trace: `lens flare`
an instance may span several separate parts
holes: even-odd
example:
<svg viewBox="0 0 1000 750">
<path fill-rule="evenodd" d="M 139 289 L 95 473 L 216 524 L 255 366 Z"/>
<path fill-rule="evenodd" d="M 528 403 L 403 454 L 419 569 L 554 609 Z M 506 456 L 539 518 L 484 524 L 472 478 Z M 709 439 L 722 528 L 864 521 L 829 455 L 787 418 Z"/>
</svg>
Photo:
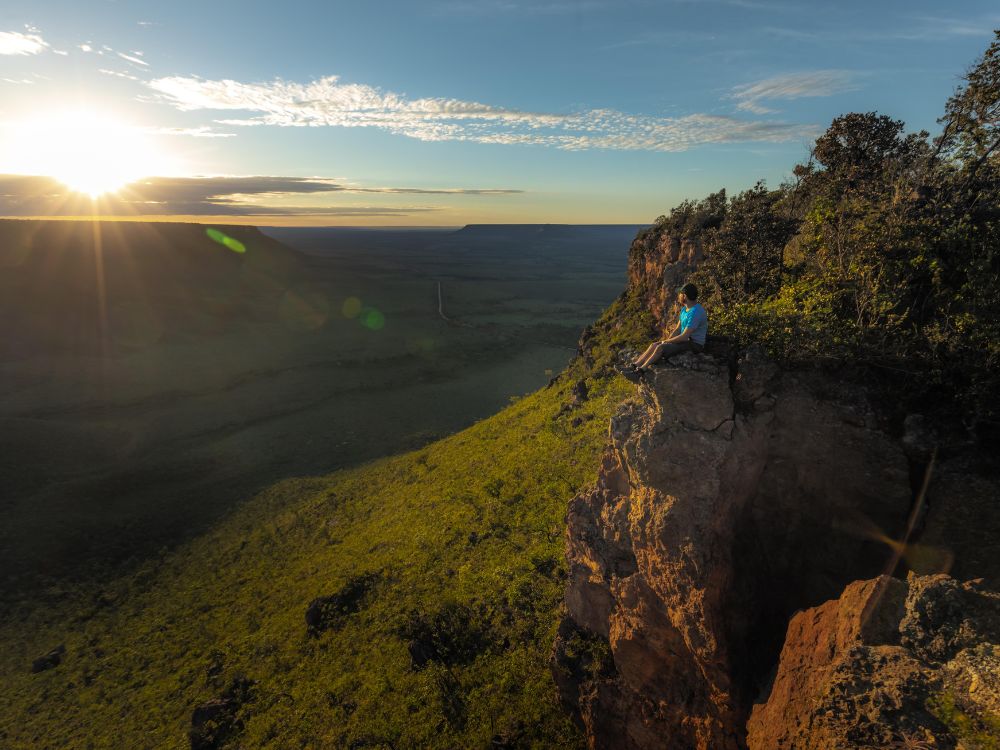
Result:
<svg viewBox="0 0 1000 750">
<path fill-rule="evenodd" d="M 344 317 L 351 319 L 357 317 L 361 310 L 362 306 L 361 300 L 356 297 L 352 296 L 345 299 L 342 306 L 341 311 Z"/>
<path fill-rule="evenodd" d="M 289 289 L 284 292 L 279 305 L 279 315 L 286 325 L 292 329 L 314 331 L 324 326 L 329 318 L 329 306 L 325 297 L 318 292 L 307 290 L 294 290 Z"/>
<path fill-rule="evenodd" d="M 374 308 L 368 308 L 361 314 L 361 324 L 372 330 L 379 330 L 383 328 L 385 324 L 385 317 L 380 311 Z"/>
<path fill-rule="evenodd" d="M 233 251 L 241 254 L 246 252 L 246 248 L 243 243 L 233 238 L 214 228 L 207 228 L 206 233 L 209 238 Z"/>
</svg>

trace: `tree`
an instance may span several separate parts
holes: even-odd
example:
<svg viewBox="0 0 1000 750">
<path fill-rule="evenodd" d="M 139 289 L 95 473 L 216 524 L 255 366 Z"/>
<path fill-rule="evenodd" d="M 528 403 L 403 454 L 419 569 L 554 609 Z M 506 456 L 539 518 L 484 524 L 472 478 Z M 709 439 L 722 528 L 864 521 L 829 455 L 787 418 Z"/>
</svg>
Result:
<svg viewBox="0 0 1000 750">
<path fill-rule="evenodd" d="M 723 298 L 732 301 L 741 301 L 774 294 L 780 289 L 783 252 L 785 245 L 794 234 L 799 223 L 797 219 L 785 215 L 776 208 L 784 194 L 782 190 L 769 191 L 763 181 L 758 181 L 754 186 L 733 198 L 725 209 L 725 218 L 714 237 L 708 250 L 703 275 L 709 277 Z"/>
<path fill-rule="evenodd" d="M 947 102 L 944 116 L 937 122 L 945 124 L 941 134 L 937 139 L 935 155 L 945 154 L 964 162 L 975 172 L 1000 148 L 1000 29 L 994 31 L 995 39 L 980 59 L 965 75 L 966 83 L 957 90 Z"/>
</svg>

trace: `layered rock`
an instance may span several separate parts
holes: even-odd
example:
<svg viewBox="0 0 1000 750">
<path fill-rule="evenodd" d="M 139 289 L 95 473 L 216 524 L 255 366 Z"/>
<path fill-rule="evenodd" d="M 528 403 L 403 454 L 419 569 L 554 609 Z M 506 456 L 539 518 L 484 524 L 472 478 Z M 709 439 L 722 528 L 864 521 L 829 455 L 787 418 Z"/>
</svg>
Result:
<svg viewBox="0 0 1000 750">
<path fill-rule="evenodd" d="M 591 748 L 746 748 L 748 719 L 752 748 L 977 747 L 952 733 L 960 725 L 1000 733 L 995 624 L 992 613 L 971 622 L 961 618 L 962 606 L 991 613 L 995 597 L 982 588 L 1000 586 L 1000 491 L 994 478 L 982 474 L 978 456 L 946 442 L 917 414 L 908 418 L 896 440 L 871 406 L 862 388 L 813 371 L 782 372 L 753 347 L 739 357 L 683 354 L 638 387 L 638 400 L 623 405 L 612 420 L 596 487 L 572 499 L 568 512 L 566 613 L 557 635 L 552 666 L 562 700 L 584 731 Z M 699 236 L 675 236 L 665 225 L 639 233 L 629 250 L 628 291 L 662 323 L 676 312 L 673 291 L 695 271 L 706 250 Z M 985 583 L 959 584 L 945 577 L 913 577 L 908 583 L 878 574 L 907 572 L 949 572 Z M 589 328 L 580 342 L 583 357 L 598 331 Z M 929 652 L 924 644 L 958 643 L 964 644 Z"/>
<path fill-rule="evenodd" d="M 979 746 L 976 739 L 1000 730 L 1000 594 L 984 589 L 980 580 L 962 584 L 944 574 L 935 576 L 911 576 L 906 582 L 886 576 L 850 584 L 839 598 L 797 614 L 790 623 L 774 683 L 766 702 L 755 707 L 748 725 L 748 744 L 752 750 L 852 748 L 947 748 Z"/>
<path fill-rule="evenodd" d="M 777 658 L 786 624 L 793 611 L 837 596 L 847 582 L 869 575 L 887 560 L 889 549 L 878 539 L 899 534 L 905 525 L 911 502 L 907 461 L 901 449 L 876 428 L 873 413 L 860 396 L 825 379 L 783 375 L 758 351 L 750 351 L 733 367 L 722 357 L 686 354 L 672 359 L 676 366 L 660 369 L 639 389 L 640 401 L 623 405 L 611 422 L 609 439 L 596 488 L 573 499 L 568 512 L 566 618 L 556 645 L 553 668 L 563 699 L 585 730 L 592 748 L 743 748 L 746 723 L 753 698 Z"/>
<path fill-rule="evenodd" d="M 630 246 L 628 265 L 628 283 L 630 288 L 642 290 L 644 300 L 658 320 L 665 321 L 674 311 L 675 294 L 674 289 L 684 283 L 703 258 L 704 246 L 701 237 L 683 237 L 660 230 L 640 233 Z"/>
</svg>

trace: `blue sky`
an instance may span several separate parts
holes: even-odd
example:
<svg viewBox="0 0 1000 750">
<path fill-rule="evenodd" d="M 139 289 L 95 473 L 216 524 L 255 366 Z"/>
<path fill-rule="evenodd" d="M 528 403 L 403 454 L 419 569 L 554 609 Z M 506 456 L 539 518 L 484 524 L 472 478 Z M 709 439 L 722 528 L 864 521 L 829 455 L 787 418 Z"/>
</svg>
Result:
<svg viewBox="0 0 1000 750">
<path fill-rule="evenodd" d="M 44 137 L 77 150 L 82 169 L 99 170 L 119 159 L 135 170 L 147 164 L 176 178 L 100 199 L 105 213 L 173 213 L 265 223 L 455 225 L 477 222 L 646 223 L 682 200 L 725 187 L 734 193 L 763 178 L 775 186 L 807 155 L 808 146 L 838 113 L 877 110 L 934 133 L 945 100 L 1000 26 L 996 2 L 785 2 L 781 0 L 579 0 L 445 0 L 434 2 L 57 2 L 6 0 L 0 13 L 0 136 L 0 174 L 60 177 Z M 125 148 L 125 132 L 111 139 L 71 126 L 83 111 L 141 134 L 141 145 Z M 0 213 L 42 215 L 55 210 L 15 195 L 28 182 L 7 178 Z M 221 178 L 268 177 L 260 185 Z M 36 118 L 63 122 L 47 131 Z"/>
</svg>

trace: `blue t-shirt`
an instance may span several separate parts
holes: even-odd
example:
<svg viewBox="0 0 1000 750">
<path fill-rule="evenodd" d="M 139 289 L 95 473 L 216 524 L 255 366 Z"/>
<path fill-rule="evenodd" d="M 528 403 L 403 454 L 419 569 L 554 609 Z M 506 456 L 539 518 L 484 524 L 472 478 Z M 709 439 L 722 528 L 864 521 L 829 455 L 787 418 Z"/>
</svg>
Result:
<svg viewBox="0 0 1000 750">
<path fill-rule="evenodd" d="M 682 307 L 679 317 L 681 328 L 681 333 L 688 329 L 691 336 L 691 340 L 698 344 L 705 345 L 708 327 L 708 321 L 707 314 L 703 307 L 698 303 L 696 303 L 689 308 Z"/>
</svg>

